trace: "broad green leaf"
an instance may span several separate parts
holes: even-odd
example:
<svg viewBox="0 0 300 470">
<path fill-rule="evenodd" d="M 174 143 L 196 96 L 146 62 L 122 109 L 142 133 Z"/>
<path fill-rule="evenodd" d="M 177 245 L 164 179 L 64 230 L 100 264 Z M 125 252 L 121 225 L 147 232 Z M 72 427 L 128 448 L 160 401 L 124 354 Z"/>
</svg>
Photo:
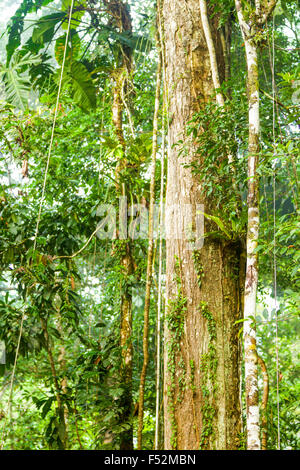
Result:
<svg viewBox="0 0 300 470">
<path fill-rule="evenodd" d="M 66 58 L 67 62 L 73 61 L 77 59 L 80 51 L 80 39 L 77 33 L 73 29 L 70 34 L 67 47 Z M 62 65 L 66 39 L 66 34 L 62 35 L 56 40 L 55 47 L 55 57 L 59 65 Z"/>
<path fill-rule="evenodd" d="M 231 235 L 230 234 L 226 228 L 223 221 L 219 218 L 220 217 L 210 215 L 200 211 L 198 212 L 201 213 L 207 218 L 210 220 L 214 221 L 218 226 L 221 230 L 221 231 L 225 233 L 228 239 L 231 239 Z"/>
<path fill-rule="evenodd" d="M 96 104 L 96 90 L 93 82 L 87 69 L 82 63 L 78 62 L 72 62 L 66 69 L 64 78 L 63 83 L 64 86 L 69 86 L 71 90 L 71 93 L 75 103 L 77 104 L 85 111 L 95 108 Z"/>
<path fill-rule="evenodd" d="M 32 41 L 35 43 L 39 43 L 41 44 L 50 42 L 54 36 L 55 30 L 59 24 L 64 20 L 65 16 L 65 12 L 58 12 L 53 14 L 44 16 L 35 23 L 36 25 L 33 31 L 32 36 Z"/>
<path fill-rule="evenodd" d="M 8 38 L 8 42 L 6 47 L 7 53 L 7 64 L 9 64 L 11 58 L 16 49 L 20 46 L 21 42 L 21 36 L 23 32 L 24 26 L 24 20 L 27 15 L 32 12 L 37 12 L 40 8 L 49 4 L 53 0 L 23 0 L 11 19 L 7 26 Z"/>
</svg>

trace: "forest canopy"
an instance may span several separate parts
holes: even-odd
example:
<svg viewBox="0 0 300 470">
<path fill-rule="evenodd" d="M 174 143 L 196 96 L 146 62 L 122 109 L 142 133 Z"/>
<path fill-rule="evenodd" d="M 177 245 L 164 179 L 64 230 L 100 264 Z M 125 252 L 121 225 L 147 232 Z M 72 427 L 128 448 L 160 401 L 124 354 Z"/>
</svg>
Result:
<svg viewBox="0 0 300 470">
<path fill-rule="evenodd" d="M 299 448 L 299 164 L 300 87 L 299 0 L 181 0 L 0 0 L 3 12 L 0 27 L 0 448 L 6 450 L 294 450 Z"/>
</svg>

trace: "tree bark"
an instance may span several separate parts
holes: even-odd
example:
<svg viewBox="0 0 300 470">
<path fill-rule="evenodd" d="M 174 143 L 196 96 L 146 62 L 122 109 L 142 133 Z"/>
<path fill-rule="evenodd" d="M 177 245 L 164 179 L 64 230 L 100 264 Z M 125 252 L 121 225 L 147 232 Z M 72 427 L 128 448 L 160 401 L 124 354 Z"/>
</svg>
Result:
<svg viewBox="0 0 300 470">
<path fill-rule="evenodd" d="M 244 339 L 245 361 L 246 401 L 247 425 L 247 448 L 252 451 L 261 449 L 260 438 L 259 403 L 258 390 L 256 332 L 255 320 L 256 314 L 256 302 L 258 279 L 258 255 L 257 250 L 259 231 L 259 179 L 257 171 L 259 156 L 260 115 L 259 100 L 259 82 L 257 48 L 255 37 L 257 26 L 252 20 L 247 22 L 247 16 L 244 11 L 240 0 L 235 1 L 240 28 L 245 42 L 248 85 L 248 113 L 249 117 L 248 158 L 248 194 L 247 198 L 248 212 L 247 247 L 247 255 L 244 304 Z M 256 22 L 261 13 L 260 2 L 256 2 Z"/>
<path fill-rule="evenodd" d="M 122 274 L 124 279 L 121 296 L 120 313 L 121 313 L 120 336 L 120 344 L 122 352 L 122 363 L 120 372 L 124 389 L 121 401 L 122 413 L 120 417 L 120 424 L 126 424 L 126 429 L 120 435 L 120 450 L 133 450 L 132 404 L 132 371 L 133 365 L 132 328 L 132 295 L 131 286 L 127 281 L 134 271 L 134 265 L 130 240 L 119 240 L 121 253 L 120 263 L 122 267 Z M 132 60 L 132 51 L 130 47 L 121 45 L 121 59 L 115 70 L 112 78 L 114 82 L 112 113 L 112 119 L 117 139 L 123 150 L 125 156 L 117 163 L 116 172 L 116 185 L 117 195 L 125 197 L 127 194 L 125 184 L 122 180 L 122 172 L 126 170 L 127 162 L 125 157 L 126 149 L 122 123 L 124 103 L 123 98 L 123 90 L 126 85 L 131 70 Z M 108 12 L 112 17 L 120 33 L 125 31 L 130 33 L 132 30 L 132 25 L 129 7 L 120 0 L 114 1 L 104 0 Z"/>
<path fill-rule="evenodd" d="M 263 359 L 258 355 L 258 364 L 261 369 L 263 377 L 263 394 L 261 406 L 261 412 L 262 418 L 261 416 L 262 439 L 262 450 L 267 450 L 268 430 L 268 418 L 267 411 L 269 391 L 269 378 L 267 368 L 265 363 Z"/>
<path fill-rule="evenodd" d="M 207 4 L 206 0 L 199 0 L 200 9 L 202 26 L 206 41 L 210 59 L 210 63 L 211 69 L 212 79 L 216 93 L 216 99 L 219 106 L 224 107 L 225 104 L 223 95 L 220 91 L 221 84 L 220 80 L 218 67 L 216 54 L 214 42 L 212 36 L 208 15 L 207 8 Z M 224 53 L 224 46 L 222 42 L 222 37 L 220 34 L 220 38 L 222 45 L 223 55 Z M 225 60 L 225 54 L 224 57 Z"/>
<path fill-rule="evenodd" d="M 58 310 L 58 317 L 57 321 L 58 325 L 58 330 L 60 334 L 61 338 L 61 345 L 59 349 L 60 353 L 58 357 L 58 362 L 62 377 L 60 385 L 62 394 L 67 397 L 67 393 L 68 383 L 66 373 L 66 350 L 65 346 L 64 333 L 62 325 L 61 316 L 59 309 Z M 63 406 L 64 410 L 64 420 L 66 429 L 66 433 L 65 448 L 69 447 L 68 446 L 68 432 L 69 412 L 68 407 L 65 402 Z"/>
<path fill-rule="evenodd" d="M 201 191 L 201 182 L 186 165 L 195 158 L 196 144 L 185 136 L 185 128 L 194 113 L 208 103 L 214 93 L 214 85 L 212 80 L 210 58 L 201 20 L 199 0 L 187 0 L 183 2 L 169 0 L 164 2 L 163 12 L 165 29 L 166 73 L 169 98 L 170 131 L 167 192 L 166 199 L 167 212 L 166 221 L 166 295 L 164 404 L 165 420 L 165 449 L 236 449 L 239 445 L 239 434 L 241 430 L 241 415 L 239 397 L 239 356 L 238 329 L 235 323 L 240 317 L 239 264 L 241 245 L 229 241 L 206 238 L 202 249 L 191 250 L 189 240 L 179 238 L 175 233 L 184 221 L 184 214 L 182 210 L 177 213 L 169 207 L 176 203 L 190 204 L 195 213 L 196 204 L 204 204 L 205 212 L 210 213 L 214 206 L 213 200 L 203 195 Z M 215 51 L 220 82 L 224 79 L 224 58 L 216 17 L 211 16 L 211 34 Z M 189 149 L 188 155 L 183 155 L 176 144 L 182 138 Z M 205 233 L 212 229 L 211 222 L 206 222 Z M 208 2 L 209 13 L 213 2 Z"/>
<path fill-rule="evenodd" d="M 258 181 L 257 172 L 259 145 L 259 103 L 258 90 L 256 86 L 258 79 L 257 56 L 255 48 L 245 44 L 248 64 L 249 95 L 249 140 L 248 181 L 248 220 L 247 243 L 247 258 L 245 290 L 244 311 L 244 337 L 245 359 L 246 394 L 247 416 L 247 440 L 249 449 L 260 449 L 260 439 L 258 395 L 257 370 L 256 329 L 252 319 L 256 317 L 256 301 L 258 278 L 258 255 L 256 251 L 258 241 L 259 225 Z"/>
<path fill-rule="evenodd" d="M 143 350 L 143 364 L 140 378 L 139 397 L 138 420 L 138 432 L 137 436 L 138 442 L 137 449 L 142 450 L 142 435 L 143 425 L 144 403 L 144 395 L 147 369 L 149 360 L 149 343 L 148 339 L 149 333 L 149 318 L 151 294 L 152 274 L 154 243 L 153 233 L 154 229 L 154 215 L 155 193 L 155 180 L 156 158 L 158 147 L 158 137 L 159 115 L 160 102 L 161 80 L 162 67 L 161 58 L 161 52 L 159 46 L 160 42 L 157 38 L 157 44 L 159 52 L 159 57 L 156 78 L 156 83 L 155 106 L 153 121 L 153 132 L 152 153 L 151 166 L 150 189 L 149 219 L 148 232 L 148 245 L 147 262 L 146 285 L 144 312 Z"/>
<path fill-rule="evenodd" d="M 56 397 L 59 425 L 59 435 L 63 449 L 66 450 L 68 438 L 67 433 L 67 428 L 65 420 L 65 410 L 62 398 L 62 391 L 58 380 L 54 358 L 52 353 L 52 349 L 49 336 L 48 329 L 47 319 L 41 317 L 41 324 L 45 340 L 46 349 L 48 357 L 49 362 L 51 369 L 54 386 Z"/>
</svg>

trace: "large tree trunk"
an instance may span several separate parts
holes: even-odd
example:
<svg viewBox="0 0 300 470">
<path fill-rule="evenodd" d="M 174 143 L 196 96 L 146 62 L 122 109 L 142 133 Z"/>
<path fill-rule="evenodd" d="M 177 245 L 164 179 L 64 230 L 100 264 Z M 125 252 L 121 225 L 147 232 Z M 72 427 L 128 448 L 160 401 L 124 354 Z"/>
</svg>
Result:
<svg viewBox="0 0 300 470">
<path fill-rule="evenodd" d="M 176 231 L 183 221 L 183 210 L 179 214 L 168 210 L 166 220 L 167 244 L 166 290 L 167 304 L 165 328 L 165 373 L 164 396 L 165 418 L 165 449 L 234 449 L 238 448 L 241 423 L 239 393 L 239 354 L 238 329 L 235 323 L 240 317 L 240 303 L 239 276 L 241 246 L 228 241 L 205 238 L 203 249 L 191 250 L 189 241 L 184 239 L 174 239 Z M 195 144 L 183 136 L 186 126 L 192 115 L 209 101 L 214 91 L 209 54 L 201 21 L 199 0 L 188 0 L 181 2 L 174 0 L 165 0 L 163 9 L 165 30 L 166 72 L 169 95 L 170 137 L 170 148 L 168 166 L 168 178 L 166 202 L 167 208 L 174 204 L 190 204 L 195 209 L 197 204 L 204 204 L 204 212 L 211 213 L 214 206 L 212 198 L 205 198 L 201 191 L 201 181 L 184 165 L 195 158 Z M 215 47 L 220 81 L 224 79 L 225 62 L 215 16 L 210 22 L 212 38 Z M 189 155 L 181 156 L 180 147 L 172 145 L 183 139 L 189 147 Z M 205 226 L 205 233 L 212 229 L 210 221 Z M 209 18 L 211 6 L 208 2 Z"/>
</svg>

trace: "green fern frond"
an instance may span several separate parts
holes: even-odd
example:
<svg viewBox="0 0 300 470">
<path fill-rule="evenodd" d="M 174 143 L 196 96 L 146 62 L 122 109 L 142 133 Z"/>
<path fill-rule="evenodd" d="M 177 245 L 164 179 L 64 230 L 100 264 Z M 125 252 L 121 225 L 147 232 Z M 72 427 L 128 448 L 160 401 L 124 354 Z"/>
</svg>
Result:
<svg viewBox="0 0 300 470">
<path fill-rule="evenodd" d="M 75 61 L 68 65 L 66 69 L 63 81 L 63 85 L 68 87 L 71 91 L 72 97 L 75 103 L 79 105 L 84 111 L 88 111 L 96 106 L 96 90 L 92 79 L 91 78 L 90 74 L 86 68 L 82 63 Z"/>
<path fill-rule="evenodd" d="M 30 53 L 26 53 L 23 57 L 19 51 L 15 51 L 11 58 L 8 66 L 6 67 L 0 63 L 0 78 L 2 83 L 3 83 L 6 96 L 6 101 L 21 110 L 25 110 L 28 105 L 29 94 L 32 88 L 29 78 L 28 67 L 39 64 L 41 60 L 39 56 L 35 56 Z"/>
</svg>

